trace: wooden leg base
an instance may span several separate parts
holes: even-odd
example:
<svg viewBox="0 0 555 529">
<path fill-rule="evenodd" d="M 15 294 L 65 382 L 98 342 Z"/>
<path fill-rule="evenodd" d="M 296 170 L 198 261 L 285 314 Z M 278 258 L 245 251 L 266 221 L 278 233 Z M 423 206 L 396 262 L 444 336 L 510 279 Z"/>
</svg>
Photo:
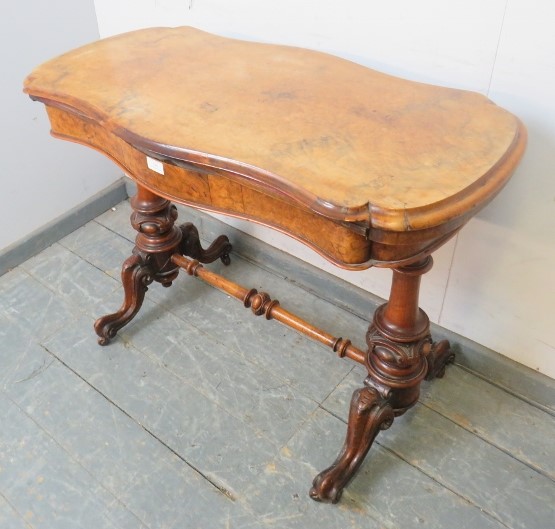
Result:
<svg viewBox="0 0 555 529">
<path fill-rule="evenodd" d="M 176 207 L 168 201 L 139 186 L 137 195 L 131 201 L 132 208 L 131 223 L 138 233 L 133 255 L 124 262 L 122 269 L 122 282 L 124 290 L 124 302 L 117 312 L 99 318 L 95 323 L 94 327 L 99 338 L 98 343 L 106 346 L 121 328 L 131 321 L 141 308 L 149 284 L 155 281 L 166 287 L 170 286 L 179 273 L 179 266 L 172 262 L 172 256 L 176 254 L 190 255 L 203 262 L 211 262 L 219 258 L 226 264 L 230 263 L 229 254 L 232 248 L 226 236 L 220 236 L 205 250 L 201 246 L 197 228 L 191 222 L 178 227 L 174 225 L 178 215 Z"/>
<path fill-rule="evenodd" d="M 351 401 L 347 433 L 343 448 L 334 463 L 315 477 L 309 493 L 312 499 L 322 502 L 335 503 L 339 501 L 344 488 L 354 476 L 364 459 L 378 433 L 390 427 L 394 418 L 394 413 L 392 407 L 374 388 L 364 387 L 354 391 Z"/>
<path fill-rule="evenodd" d="M 207 249 L 202 248 L 198 231 L 196 227 L 191 223 L 185 223 L 179 227 L 182 234 L 182 240 L 179 249 L 179 254 L 190 257 L 202 263 L 211 263 L 219 258 L 226 266 L 230 264 L 230 254 L 232 247 L 227 236 L 223 235 L 217 237 Z"/>
<path fill-rule="evenodd" d="M 339 455 L 333 464 L 315 477 L 309 493 L 311 498 L 320 502 L 335 503 L 339 501 L 343 490 L 355 475 L 379 432 L 390 427 L 395 416 L 399 416 L 414 405 L 419 394 L 419 387 L 423 377 L 423 370 L 415 367 L 411 384 L 411 377 L 397 380 L 396 388 L 385 386 L 383 376 L 378 378 L 371 375 L 365 380 L 365 387 L 355 390 L 352 397 L 345 441 Z M 447 340 L 435 343 L 423 348 L 421 340 L 415 344 L 414 349 L 427 353 L 426 360 L 430 362 L 425 372 L 427 380 L 444 376 L 446 365 L 454 361 L 454 354 L 450 349 Z M 384 342 L 382 338 L 380 353 L 384 356 Z M 379 365 L 369 353 L 370 361 L 374 360 L 373 367 Z M 403 348 L 408 349 L 406 343 Z"/>
<path fill-rule="evenodd" d="M 169 287 L 181 269 L 204 280 L 239 300 L 257 316 L 264 315 L 266 319 L 275 319 L 330 347 L 342 357 L 346 356 L 366 366 L 368 373 L 364 386 L 352 394 L 346 437 L 342 449 L 333 464 L 315 477 L 309 495 L 315 501 L 337 503 L 344 489 L 356 474 L 379 432 L 390 427 L 395 417 L 403 413 L 417 402 L 421 380 L 443 376 L 446 365 L 455 358 L 446 341 L 433 344 L 430 337 L 428 316 L 418 307 L 418 288 L 421 275 L 431 268 L 431 258 L 412 265 L 395 269 L 389 302 L 377 310 L 367 333 L 368 351 L 362 351 L 353 346 L 349 340 L 336 337 L 311 325 L 282 307 L 266 293 L 240 286 L 204 268 L 201 263 L 208 263 L 220 259 L 227 265 L 232 246 L 226 236 L 220 236 L 206 249 L 201 246 L 197 228 L 191 223 L 175 226 L 177 211 L 171 203 L 139 187 L 139 193 L 132 201 L 133 210 L 132 223 L 138 233 L 133 255 L 126 260 L 122 269 L 122 281 L 125 293 L 123 304 L 117 312 L 104 316 L 96 321 L 95 328 L 101 345 L 106 345 L 139 311 L 149 284 L 155 281 Z"/>
<path fill-rule="evenodd" d="M 432 267 L 431 257 L 418 263 L 395 269 L 389 302 L 377 309 L 367 333 L 368 350 L 364 360 L 368 373 L 364 387 L 355 391 L 351 403 L 345 442 L 335 462 L 314 479 L 310 494 L 313 500 L 334 503 L 338 501 L 344 488 L 355 475 L 379 432 L 391 425 L 394 417 L 401 415 L 418 401 L 421 380 L 443 376 L 446 365 L 455 359 L 447 341 L 432 343 L 429 331 L 429 319 L 418 306 L 418 293 L 421 275 Z"/>
<path fill-rule="evenodd" d="M 426 356 L 428 367 L 427 373 L 425 378 L 429 381 L 435 378 L 443 378 L 445 371 L 447 365 L 454 362 L 455 358 L 455 353 L 451 350 L 449 342 L 446 340 L 445 340 L 432 344 L 430 351 Z"/>
<path fill-rule="evenodd" d="M 148 286 L 153 280 L 154 272 L 148 258 L 135 254 L 128 258 L 124 263 L 122 269 L 122 282 L 124 290 L 124 302 L 120 309 L 115 313 L 104 316 L 96 320 L 94 328 L 98 336 L 98 343 L 101 345 L 107 345 L 116 335 L 119 330 L 130 321 L 137 313 L 142 305 Z"/>
</svg>

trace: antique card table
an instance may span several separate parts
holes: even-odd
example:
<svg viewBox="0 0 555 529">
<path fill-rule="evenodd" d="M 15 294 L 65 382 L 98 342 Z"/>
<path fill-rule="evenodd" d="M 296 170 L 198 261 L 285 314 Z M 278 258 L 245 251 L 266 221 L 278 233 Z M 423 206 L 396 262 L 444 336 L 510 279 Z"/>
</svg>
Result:
<svg viewBox="0 0 555 529">
<path fill-rule="evenodd" d="M 138 185 L 130 221 L 138 233 L 133 253 L 123 264 L 124 303 L 118 311 L 97 320 L 94 327 L 103 346 L 139 311 L 149 284 L 154 280 L 169 287 L 181 268 L 239 299 L 256 314 L 284 323 L 366 367 L 368 375 L 352 398 L 345 443 L 334 463 L 315 478 L 309 495 L 315 500 L 336 502 L 364 459 L 377 434 L 418 401 L 421 380 L 442 376 L 453 355 L 447 342 L 433 343 L 427 317 L 417 304 L 421 276 L 432 267 L 431 253 L 447 241 L 503 188 L 524 152 L 527 133 L 518 119 L 479 94 L 402 80 L 323 53 L 296 48 L 231 40 L 186 27 L 146 29 L 106 39 L 69 52 L 36 68 L 25 81 L 25 93 L 46 105 L 54 136 L 94 147 L 117 163 Z M 201 247 L 197 230 L 191 223 L 176 225 L 177 212 L 171 201 L 260 223 L 295 237 L 338 266 L 356 271 L 376 266 L 394 269 L 389 301 L 376 310 L 366 335 L 367 351 L 354 347 L 348 339 L 335 337 L 290 313 L 266 293 L 240 286 L 201 266 L 219 258 L 228 265 L 231 246 L 226 236 L 219 236 L 206 250 Z"/>
</svg>

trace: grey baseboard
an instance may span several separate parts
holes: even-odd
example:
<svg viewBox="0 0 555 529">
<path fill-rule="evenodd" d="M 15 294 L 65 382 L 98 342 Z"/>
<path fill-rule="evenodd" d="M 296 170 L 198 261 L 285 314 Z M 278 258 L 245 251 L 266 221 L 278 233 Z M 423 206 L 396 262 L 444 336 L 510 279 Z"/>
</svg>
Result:
<svg viewBox="0 0 555 529">
<path fill-rule="evenodd" d="M 35 255 L 62 238 L 127 198 L 127 192 L 122 178 L 76 207 L 33 232 L 22 240 L 17 241 L 0 252 L 0 276 Z"/>
<path fill-rule="evenodd" d="M 199 226 L 202 237 L 208 241 L 223 233 L 229 237 L 233 245 L 233 252 L 263 267 L 306 290 L 362 318 L 368 320 L 373 312 L 384 300 L 324 271 L 279 250 L 204 213 L 185 207 L 180 218 L 194 221 Z M 435 340 L 448 339 L 456 352 L 456 363 L 465 369 L 555 416 L 555 380 L 543 375 L 465 337 L 432 323 L 432 334 Z"/>
</svg>

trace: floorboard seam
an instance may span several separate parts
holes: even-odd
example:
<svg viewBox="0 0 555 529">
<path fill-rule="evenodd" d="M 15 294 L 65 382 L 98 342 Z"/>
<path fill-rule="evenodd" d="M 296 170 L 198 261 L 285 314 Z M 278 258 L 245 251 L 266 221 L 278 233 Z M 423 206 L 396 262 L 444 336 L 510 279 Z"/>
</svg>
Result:
<svg viewBox="0 0 555 529">
<path fill-rule="evenodd" d="M 31 279 L 37 282 L 53 294 L 53 296 L 72 307 L 76 306 L 68 301 L 51 287 L 48 283 L 43 281 L 27 270 L 21 266 L 19 266 L 18 269 Z M 49 332 L 40 338 L 43 341 L 47 341 L 51 337 L 58 333 L 66 322 L 65 322 L 59 326 L 61 327 L 54 327 L 53 329 L 49 329 Z M 44 307 L 41 308 L 44 310 Z M 73 318 L 76 319 L 77 317 Z"/>
<path fill-rule="evenodd" d="M 308 414 L 299 426 L 299 427 L 283 444 L 280 448 L 279 452 L 273 457 L 272 462 L 279 462 L 281 457 L 281 450 L 288 445 L 291 440 L 302 428 L 306 423 L 310 421 L 319 410 L 324 411 L 335 417 L 335 415 L 319 405 L 315 409 Z M 367 516 L 379 524 L 385 524 L 384 527 L 392 528 L 398 526 L 393 526 L 390 520 L 383 518 L 378 511 L 375 510 L 371 504 L 369 504 L 364 506 Z M 316 468 L 315 473 L 319 472 Z M 334 508 L 331 504 L 329 507 Z"/>
<path fill-rule="evenodd" d="M 429 474 L 423 469 L 413 464 L 400 454 L 383 443 L 377 438 L 374 443 L 391 454 L 430 479 L 441 488 L 447 490 L 473 507 L 477 509 L 482 513 L 499 523 L 508 529 L 513 529 L 492 513 L 490 513 L 483 508 L 477 505 L 473 501 L 440 481 Z M 319 408 L 337 419 L 347 426 L 347 421 L 333 412 L 323 406 L 319 406 Z M 378 518 L 376 521 L 381 522 Z"/>
<path fill-rule="evenodd" d="M 403 461 L 418 471 L 431 479 L 444 489 L 448 490 L 484 513 L 510 529 L 502 520 L 500 520 L 494 515 L 486 511 L 481 507 L 477 505 L 471 500 L 435 478 L 423 469 L 415 465 L 409 461 L 400 454 L 383 443 L 378 438 L 373 442 L 378 445 Z M 426 406 L 430 410 L 447 419 L 451 422 L 459 426 L 488 444 L 500 450 L 507 455 L 523 464 L 532 470 L 549 479 L 552 479 L 536 468 L 529 465 L 517 459 L 510 453 L 502 449 L 479 436 L 475 433 L 463 427 L 454 421 L 444 416 L 439 412 Z M 345 419 L 321 405 L 321 408 L 339 420 L 347 426 L 347 422 Z"/>
<path fill-rule="evenodd" d="M 66 304 L 69 308 L 79 310 L 78 314 L 72 312 L 73 318 L 72 322 L 76 320 L 81 316 L 90 316 L 82 309 L 82 305 L 75 304 L 53 289 L 49 284 L 49 283 L 34 275 L 33 273 L 22 268 L 22 271 L 32 279 L 36 281 L 48 290 L 59 300 Z M 52 329 L 39 339 L 45 342 L 59 332 L 65 326 L 69 323 L 66 321 L 59 327 Z M 119 287 L 117 283 L 112 293 L 116 291 Z M 80 259 L 84 259 L 82 257 L 78 256 Z"/>
<path fill-rule="evenodd" d="M 295 430 L 279 448 L 280 451 L 289 444 L 289 443 L 292 439 L 303 427 L 306 423 L 310 421 L 316 412 L 320 409 L 321 409 L 320 405 L 317 405 L 310 413 L 306 415 Z"/>
<path fill-rule="evenodd" d="M 355 368 L 354 364 L 351 368 L 336 384 L 322 400 L 320 403 L 318 403 L 321 408 L 324 409 L 323 404 L 338 387 L 345 381 L 347 377 L 349 377 Z M 361 383 L 362 387 L 363 383 Z"/>
<path fill-rule="evenodd" d="M 33 529 L 33 526 L 32 526 L 26 521 L 24 517 L 2 492 L 0 489 L 0 496 L 12 510 L 21 520 L 29 529 Z"/>
<path fill-rule="evenodd" d="M 61 300 L 67 303 L 73 307 L 75 306 L 79 306 L 69 301 L 62 295 L 51 287 L 50 283 L 37 276 L 31 271 L 26 270 L 25 263 L 20 267 L 26 274 L 38 282 L 53 293 Z M 80 260 L 85 262 L 108 277 L 113 280 L 115 284 L 112 292 L 114 292 L 121 286 L 120 282 L 108 274 L 103 270 L 94 264 L 89 261 L 84 257 L 80 255 L 71 249 L 65 246 L 59 241 L 51 245 L 53 246 L 57 244 L 72 254 Z"/>
<path fill-rule="evenodd" d="M 216 406 L 245 425 L 248 428 L 255 434 L 259 435 L 269 441 L 278 449 L 284 446 L 277 442 L 266 434 L 261 430 L 255 429 L 253 426 L 246 423 L 241 415 L 237 414 L 221 405 L 218 401 L 213 398 L 209 392 L 197 387 L 190 381 L 183 378 L 180 374 L 169 369 L 163 361 L 142 350 L 138 345 L 126 342 L 141 354 L 146 356 L 158 367 L 177 379 L 180 383 L 188 386 L 211 402 Z M 318 403 L 308 397 L 307 398 L 316 405 L 315 409 L 318 409 Z M 294 392 L 290 385 L 284 382 L 281 386 L 285 386 L 289 388 Z M 304 418 L 301 424 L 304 424 L 305 420 Z"/>
<path fill-rule="evenodd" d="M 56 243 L 62 247 L 81 260 L 87 263 L 97 270 L 98 270 L 108 277 L 112 279 L 116 284 L 113 290 L 114 292 L 121 284 L 121 282 L 111 276 L 107 272 L 90 261 L 85 257 L 81 255 L 71 248 L 63 244 L 63 239 Z"/>
<path fill-rule="evenodd" d="M 84 378 L 76 371 L 67 364 L 54 353 L 41 344 L 42 347 L 50 354 L 55 357 L 58 361 L 111 404 L 119 410 L 126 416 L 134 422 L 148 434 L 178 458 L 200 476 L 231 501 L 234 502 L 237 500 L 233 494 L 227 489 L 210 478 L 188 461 L 180 454 L 170 446 L 158 437 L 151 431 L 137 420 L 101 391 Z"/>
<path fill-rule="evenodd" d="M 519 393 L 518 393 L 506 386 L 495 382 L 495 380 L 488 378 L 476 371 L 456 362 L 455 363 L 456 366 L 462 369 L 471 375 L 484 381 L 512 396 L 541 411 L 555 417 L 555 410 L 549 408 Z"/>
<path fill-rule="evenodd" d="M 379 446 L 388 452 L 401 460 L 422 474 L 426 476 L 443 489 L 447 490 L 484 514 L 502 525 L 508 529 L 512 529 L 512 528 L 496 516 L 478 505 L 472 500 L 448 486 L 447 484 L 443 483 L 428 473 L 423 469 L 414 465 L 400 454 L 388 446 L 376 441 Z"/>
<path fill-rule="evenodd" d="M 512 453 L 506 449 L 485 438 L 476 430 L 468 428 L 457 422 L 424 402 L 419 401 L 420 404 L 428 409 L 466 431 L 473 435 L 494 448 L 502 452 L 510 457 L 514 460 L 522 464 L 533 471 L 555 483 L 555 479 L 541 469 L 529 463 L 518 458 Z"/>
<path fill-rule="evenodd" d="M 97 225 L 102 227 L 126 241 L 131 242 L 129 243 L 133 244 L 136 242 L 133 240 L 129 239 L 120 233 L 116 231 L 109 226 L 103 224 L 96 219 L 92 220 Z"/>
<path fill-rule="evenodd" d="M 175 317 L 181 321 L 192 327 L 215 342 L 231 351 L 244 361 L 260 369 L 268 372 L 263 363 L 246 356 L 242 354 L 240 350 L 227 343 L 222 341 L 218 336 L 212 334 L 204 328 L 196 325 L 180 316 L 178 313 L 169 308 L 164 307 L 164 301 L 149 300 L 158 306 L 163 308 L 167 312 L 171 313 Z M 302 391 L 302 387 L 297 388 L 293 388 L 289 382 L 276 373 L 272 372 L 272 375 L 282 381 L 286 385 L 291 388 L 292 391 L 297 392 L 301 395 L 315 402 L 318 402 L 308 394 Z M 293 330 L 290 332 L 293 332 L 304 338 L 305 336 Z M 216 289 L 210 285 L 206 284 L 206 287 Z"/>
<path fill-rule="evenodd" d="M 319 405 L 319 408 L 328 413 L 339 420 L 346 425 L 348 424 L 347 420 L 342 417 L 335 412 L 327 408 L 326 408 L 324 404 L 320 404 L 322 405 Z"/>
<path fill-rule="evenodd" d="M 115 501 L 120 504 L 135 518 L 146 528 L 151 527 L 145 522 L 117 496 L 92 474 L 87 467 L 82 464 L 80 460 L 74 457 L 49 431 L 36 421 L 34 417 L 30 416 L 9 394 L 4 391 L 1 393 L 31 421 L 67 455 L 68 459 L 76 464 Z M 41 344 L 39 345 L 53 357 L 53 361 L 57 361 L 78 376 L 80 376 L 72 370 Z M 82 380 L 82 377 L 78 377 Z M 8 502 L 12 507 L 11 503 Z"/>
</svg>

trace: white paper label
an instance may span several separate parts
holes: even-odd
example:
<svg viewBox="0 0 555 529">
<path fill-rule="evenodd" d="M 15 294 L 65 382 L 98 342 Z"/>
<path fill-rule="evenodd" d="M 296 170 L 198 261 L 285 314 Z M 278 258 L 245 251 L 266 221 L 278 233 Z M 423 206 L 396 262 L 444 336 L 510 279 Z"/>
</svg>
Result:
<svg viewBox="0 0 555 529">
<path fill-rule="evenodd" d="M 158 173 L 164 175 L 164 168 L 163 163 L 159 161 L 148 156 L 146 156 L 147 165 L 149 169 Z"/>
</svg>

